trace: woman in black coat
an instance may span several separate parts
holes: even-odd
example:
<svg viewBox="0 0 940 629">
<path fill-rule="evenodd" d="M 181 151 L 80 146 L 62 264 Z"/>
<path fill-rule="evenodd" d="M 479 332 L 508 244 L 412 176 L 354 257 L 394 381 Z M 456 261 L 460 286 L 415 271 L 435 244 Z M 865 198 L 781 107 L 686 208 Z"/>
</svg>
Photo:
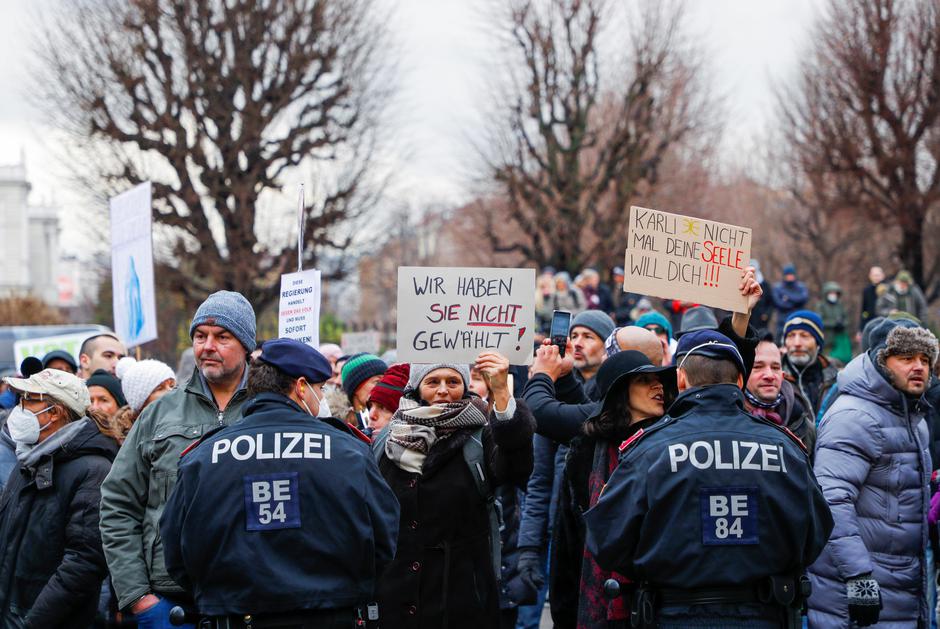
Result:
<svg viewBox="0 0 940 629">
<path fill-rule="evenodd" d="M 408 387 L 389 426 L 377 437 L 375 447 L 381 448 L 378 467 L 400 502 L 401 510 L 396 557 L 379 580 L 377 598 L 382 629 L 474 629 L 499 626 L 500 602 L 490 536 L 490 506 L 478 487 L 465 454 L 468 440 L 477 439 L 482 443 L 482 463 L 478 467 L 491 491 L 503 484 L 523 488 L 532 468 L 532 438 L 535 422 L 522 401 L 513 399 L 507 385 L 508 360 L 496 353 L 483 353 L 475 363 L 490 384 L 492 411 L 469 391 L 470 374 L 466 364 L 411 364 Z"/>
<path fill-rule="evenodd" d="M 12 473 L 0 498 L 0 628 L 68 629 L 89 627 L 94 619 L 102 582 L 107 573 L 99 532 L 100 487 L 118 450 L 116 440 L 103 434 L 99 425 L 86 415 L 90 401 L 84 383 L 73 375 L 50 369 L 26 379 L 6 379 L 22 396 L 21 404 L 7 417 L 11 435 L 17 442 L 18 466 Z"/>
<path fill-rule="evenodd" d="M 628 599 L 623 597 L 610 600 L 604 595 L 603 584 L 609 577 L 618 580 L 624 593 L 629 590 L 629 583 L 619 575 L 602 570 L 585 549 L 585 530 L 582 514 L 593 505 L 618 462 L 618 449 L 622 442 L 659 420 L 677 392 L 675 367 L 654 366 L 643 353 L 629 350 L 615 354 L 603 363 L 597 375 L 598 385 L 604 397 L 600 411 L 582 426 L 582 435 L 571 440 L 562 479 L 551 546 L 550 596 L 552 615 L 557 629 L 605 629 L 616 626 L 629 627 Z"/>
</svg>

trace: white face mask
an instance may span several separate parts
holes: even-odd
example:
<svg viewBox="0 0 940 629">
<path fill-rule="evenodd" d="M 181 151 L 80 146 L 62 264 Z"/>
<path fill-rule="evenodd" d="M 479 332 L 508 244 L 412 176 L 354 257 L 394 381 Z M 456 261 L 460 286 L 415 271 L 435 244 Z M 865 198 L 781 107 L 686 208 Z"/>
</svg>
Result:
<svg viewBox="0 0 940 629">
<path fill-rule="evenodd" d="M 318 413 L 316 416 L 319 418 L 327 418 L 332 417 L 331 409 L 325 395 L 321 398 L 317 397 L 318 403 Z M 314 394 L 316 398 L 316 393 L 314 389 Z"/>
<path fill-rule="evenodd" d="M 331 417 L 331 412 L 326 397 L 320 398 L 316 393 L 315 389 L 310 388 L 318 402 L 318 413 L 314 415 L 305 401 L 301 397 L 301 403 L 310 415 L 320 418 L 326 418 Z"/>
<path fill-rule="evenodd" d="M 19 404 L 12 409 L 7 418 L 7 427 L 10 433 L 11 438 L 15 441 L 27 445 L 32 445 L 38 442 L 41 431 L 48 427 L 53 422 L 51 421 L 40 427 L 38 416 L 55 407 L 50 406 L 37 412 L 24 409 Z"/>
</svg>

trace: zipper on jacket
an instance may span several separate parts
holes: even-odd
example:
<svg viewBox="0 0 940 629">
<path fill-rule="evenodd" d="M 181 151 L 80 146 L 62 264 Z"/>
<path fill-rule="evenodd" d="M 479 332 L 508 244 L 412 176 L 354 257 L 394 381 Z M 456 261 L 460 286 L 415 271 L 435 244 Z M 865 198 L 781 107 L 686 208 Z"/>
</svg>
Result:
<svg viewBox="0 0 940 629">
<path fill-rule="evenodd" d="M 218 422 L 220 426 L 224 426 L 224 413 L 221 409 L 218 412 Z"/>
</svg>

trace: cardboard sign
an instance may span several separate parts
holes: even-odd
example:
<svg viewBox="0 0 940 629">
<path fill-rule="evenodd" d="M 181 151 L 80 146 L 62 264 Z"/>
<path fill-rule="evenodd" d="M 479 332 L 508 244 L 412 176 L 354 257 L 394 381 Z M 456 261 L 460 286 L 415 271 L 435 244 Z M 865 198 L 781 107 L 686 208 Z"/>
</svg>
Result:
<svg viewBox="0 0 940 629">
<path fill-rule="evenodd" d="M 79 353 L 82 343 L 89 337 L 102 333 L 95 331 L 26 339 L 15 341 L 13 345 L 15 364 L 17 368 L 26 357 L 33 356 L 41 359 L 49 352 L 55 350 L 63 350 L 71 354 L 77 364 L 79 364 Z"/>
<path fill-rule="evenodd" d="M 127 347 L 134 347 L 157 338 L 152 241 L 151 182 L 145 182 L 115 197 L 110 200 L 112 277 L 114 329 L 118 336 L 123 339 Z"/>
<path fill-rule="evenodd" d="M 752 231 L 748 228 L 633 206 L 630 211 L 628 241 L 625 258 L 624 291 L 663 298 L 687 301 L 737 312 L 747 312 L 747 300 L 740 295 L 739 287 L 741 276 L 750 259 Z"/>
<path fill-rule="evenodd" d="M 361 332 L 347 333 L 341 333 L 341 348 L 344 354 L 349 355 L 357 353 L 367 353 L 376 354 L 379 352 L 381 341 L 380 333 L 375 330 Z"/>
<path fill-rule="evenodd" d="M 496 351 L 509 358 L 511 364 L 523 365 L 531 363 L 533 352 L 535 315 L 534 311 L 535 269 L 432 267 L 398 267 L 397 359 L 405 362 L 430 363 L 443 362 L 472 363 L 482 351 Z"/>
<path fill-rule="evenodd" d="M 320 270 L 307 270 L 281 276 L 278 324 L 278 334 L 280 338 L 291 338 L 317 348 L 319 344 L 319 318 L 321 291 Z"/>
</svg>

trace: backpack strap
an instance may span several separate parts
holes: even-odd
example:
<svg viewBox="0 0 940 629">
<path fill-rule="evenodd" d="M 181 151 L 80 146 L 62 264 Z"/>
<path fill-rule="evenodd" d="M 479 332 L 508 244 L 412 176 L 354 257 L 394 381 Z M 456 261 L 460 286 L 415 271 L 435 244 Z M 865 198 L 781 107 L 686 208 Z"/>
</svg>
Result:
<svg viewBox="0 0 940 629">
<path fill-rule="evenodd" d="M 493 567 L 497 581 L 501 578 L 501 555 L 500 516 L 496 506 L 495 489 L 491 484 L 485 473 L 485 453 L 482 440 L 483 428 L 481 427 L 473 432 L 463 446 L 463 456 L 480 495 L 484 499 L 488 513 L 490 526 L 490 548 Z"/>
</svg>

